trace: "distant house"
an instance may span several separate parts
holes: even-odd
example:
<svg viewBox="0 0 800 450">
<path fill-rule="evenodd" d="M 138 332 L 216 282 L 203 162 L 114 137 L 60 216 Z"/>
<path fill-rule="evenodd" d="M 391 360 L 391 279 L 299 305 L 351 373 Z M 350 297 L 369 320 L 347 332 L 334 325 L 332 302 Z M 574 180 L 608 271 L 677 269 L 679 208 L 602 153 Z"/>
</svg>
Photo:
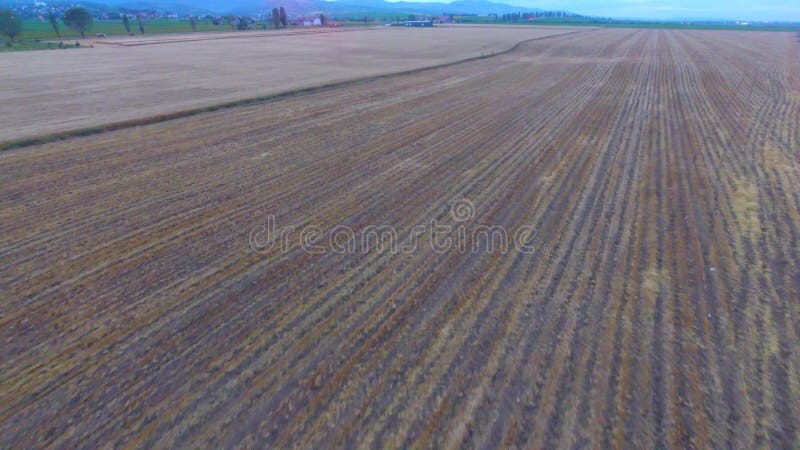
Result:
<svg viewBox="0 0 800 450">
<path fill-rule="evenodd" d="M 408 20 L 403 23 L 405 27 L 433 27 L 433 23 L 432 21 L 424 20 Z"/>
<path fill-rule="evenodd" d="M 294 20 L 293 24 L 306 27 L 315 26 L 322 26 L 321 19 L 318 17 L 301 17 Z"/>
</svg>

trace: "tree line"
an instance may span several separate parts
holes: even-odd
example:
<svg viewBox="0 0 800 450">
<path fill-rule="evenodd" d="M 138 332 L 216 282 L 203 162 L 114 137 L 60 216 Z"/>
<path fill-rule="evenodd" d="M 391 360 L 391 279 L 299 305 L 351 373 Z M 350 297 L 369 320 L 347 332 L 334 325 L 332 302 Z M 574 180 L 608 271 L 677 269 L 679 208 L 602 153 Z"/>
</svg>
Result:
<svg viewBox="0 0 800 450">
<path fill-rule="evenodd" d="M 57 37 L 61 39 L 61 24 L 79 33 L 81 37 L 85 38 L 86 33 L 92 29 L 94 23 L 92 15 L 83 7 L 74 7 L 67 10 L 60 19 L 55 13 L 50 13 L 47 19 Z M 0 9 L 0 33 L 14 43 L 23 31 L 23 21 L 19 15 L 10 10 Z M 285 8 L 281 7 L 272 9 L 271 16 L 264 21 L 263 28 L 267 29 L 267 25 L 270 21 L 275 29 L 288 27 L 288 20 Z M 224 20 L 230 25 L 232 29 L 247 30 L 256 22 L 247 16 L 238 18 L 229 14 Z M 124 14 L 120 18 L 127 34 L 132 34 L 131 30 L 133 25 L 131 16 Z M 136 15 L 135 24 L 141 34 L 145 34 L 145 24 L 142 16 Z M 191 17 L 189 21 L 192 31 L 197 31 L 198 17 Z M 320 21 L 322 25 L 327 25 L 327 19 L 324 14 L 320 14 Z M 222 19 L 215 19 L 213 23 L 219 25 Z"/>
<path fill-rule="evenodd" d="M 93 28 L 94 21 L 92 15 L 85 9 L 81 7 L 74 7 L 67 10 L 61 18 L 61 22 L 68 28 L 78 32 L 82 38 L 85 38 L 86 33 Z M 0 33 L 10 39 L 12 43 L 23 32 L 22 22 L 21 18 L 12 11 L 8 10 L 0 10 Z M 61 38 L 61 30 L 58 16 L 54 13 L 49 13 L 47 19 L 57 37 Z M 121 15 L 123 25 L 127 33 L 131 34 L 131 18 L 127 15 Z M 141 34 L 145 34 L 144 21 L 141 16 L 136 16 L 136 24 Z M 195 29 L 196 24 L 192 24 L 192 28 Z"/>
<path fill-rule="evenodd" d="M 75 31 L 80 33 L 81 37 L 85 37 L 85 33 L 93 27 L 93 19 L 90 13 L 86 9 L 79 7 L 75 7 L 67 10 L 61 20 L 65 26 Z M 0 34 L 6 37 L 13 43 L 23 31 L 23 21 L 17 14 L 10 10 L 0 9 Z M 55 13 L 50 13 L 47 19 L 57 36 L 61 38 L 59 20 Z"/>
</svg>

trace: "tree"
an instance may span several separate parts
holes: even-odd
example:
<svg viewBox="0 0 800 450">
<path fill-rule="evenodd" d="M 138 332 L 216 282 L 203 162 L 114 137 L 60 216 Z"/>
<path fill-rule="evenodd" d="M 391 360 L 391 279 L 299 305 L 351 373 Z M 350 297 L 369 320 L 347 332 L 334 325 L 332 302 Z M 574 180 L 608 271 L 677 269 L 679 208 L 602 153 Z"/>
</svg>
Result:
<svg viewBox="0 0 800 450">
<path fill-rule="evenodd" d="M 277 8 L 273 8 L 272 13 L 272 18 L 273 24 L 275 29 L 279 28 L 281 23 L 279 10 Z"/>
<path fill-rule="evenodd" d="M 0 34 L 1 34 L 9 38 L 12 43 L 15 41 L 16 37 L 22 33 L 22 21 L 13 11 L 0 9 Z"/>
<path fill-rule="evenodd" d="M 56 34 L 59 39 L 60 37 L 60 33 L 58 21 L 57 17 L 54 12 L 53 14 L 52 11 L 48 16 L 48 21 Z"/>
<path fill-rule="evenodd" d="M 197 30 L 197 19 L 194 17 L 190 17 L 190 25 L 193 32 L 196 32 Z"/>
<path fill-rule="evenodd" d="M 127 34 L 130 34 L 130 21 L 128 16 L 126 15 L 122 15 L 122 21 L 125 28 Z"/>
<path fill-rule="evenodd" d="M 287 27 L 288 25 L 288 21 L 287 17 L 286 12 L 283 6 L 281 6 L 279 10 L 280 16 L 280 21 L 283 27 Z"/>
<path fill-rule="evenodd" d="M 138 17 L 137 15 L 137 22 L 139 30 L 142 35 L 145 34 L 144 23 L 143 18 L 140 14 Z"/>
<path fill-rule="evenodd" d="M 231 28 L 233 31 L 236 27 L 236 23 L 237 25 L 238 19 L 232 14 L 228 14 L 225 19 L 225 21 Z"/>
<path fill-rule="evenodd" d="M 74 7 L 66 11 L 63 20 L 66 26 L 80 33 L 81 37 L 84 38 L 86 32 L 92 28 L 93 24 L 93 18 L 86 9 L 79 7 Z"/>
</svg>

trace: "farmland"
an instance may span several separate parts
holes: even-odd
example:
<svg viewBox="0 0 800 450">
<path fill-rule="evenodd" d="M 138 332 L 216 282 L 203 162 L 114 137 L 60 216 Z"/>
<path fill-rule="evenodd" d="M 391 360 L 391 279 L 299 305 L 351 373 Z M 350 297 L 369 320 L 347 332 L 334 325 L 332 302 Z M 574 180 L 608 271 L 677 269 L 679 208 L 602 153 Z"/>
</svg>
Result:
<svg viewBox="0 0 800 450">
<path fill-rule="evenodd" d="M 353 31 L 347 29 L 309 34 L 307 30 L 278 30 L 181 34 L 148 36 L 93 38 L 82 43 L 84 48 L 65 51 L 18 52 L 0 55 L 0 101 L 16 106 L 10 112 L 0 115 L 0 144 L 7 141 L 130 121 L 327 84 L 427 67 L 507 50 L 522 40 L 540 38 L 573 32 L 570 28 L 490 27 L 442 27 L 424 30 L 382 28 Z"/>
<path fill-rule="evenodd" d="M 24 24 L 24 31 L 23 38 L 28 39 L 46 39 L 55 40 L 63 38 L 76 38 L 81 37 L 79 33 L 67 27 L 63 23 L 59 23 L 59 35 L 56 34 L 49 22 L 33 20 L 27 20 Z M 153 35 L 183 33 L 193 33 L 190 20 L 186 19 L 148 19 L 142 20 L 146 35 Z M 114 20 L 106 19 L 99 19 L 94 21 L 93 26 L 89 33 L 91 35 L 97 34 L 116 35 L 126 35 L 130 33 L 125 29 L 121 19 Z M 196 22 L 196 32 L 226 32 L 232 29 L 228 23 L 221 23 L 215 26 L 212 21 L 207 19 L 201 19 Z M 336 21 L 337 24 L 344 26 L 363 26 L 363 21 Z M 265 21 L 259 21 L 253 24 L 253 30 L 262 31 Z M 139 35 L 138 23 L 135 18 L 131 25 L 131 31 Z M 267 23 L 267 29 L 272 29 L 272 23 Z M 370 25 L 380 25 L 380 23 L 370 23 Z"/>
<path fill-rule="evenodd" d="M 49 22 L 29 20 L 24 23 L 24 32 L 23 37 L 27 39 L 46 39 L 75 38 L 80 37 L 79 33 L 59 22 L 59 37 L 55 32 Z M 149 19 L 142 22 L 147 34 L 176 33 L 187 33 L 192 31 L 190 20 L 156 19 Z M 90 34 L 125 35 L 128 34 L 121 20 L 107 20 L 99 19 L 94 21 Z M 225 31 L 232 29 L 228 24 L 215 25 L 207 20 L 199 20 L 196 24 L 197 30 L 202 32 Z M 134 18 L 131 25 L 131 31 L 138 33 L 138 24 Z"/>
<path fill-rule="evenodd" d="M 800 441 L 800 41 L 790 33 L 623 29 L 599 29 L 526 42 L 506 54 L 423 71 L 349 84 L 273 100 L 0 153 L 0 342 L 0 447 L 303 447 L 398 447 L 790 448 Z M 253 233 L 273 217 L 278 227 L 317 227 L 324 235 L 340 224 L 358 230 L 388 224 L 405 237 L 420 223 L 458 224 L 451 206 L 459 198 L 474 206 L 466 226 L 535 227 L 534 252 L 437 251 L 427 235 L 413 252 L 310 252 L 294 239 L 280 251 L 253 246 Z M 3 131 L 16 127 L 4 116 Z"/>
</svg>

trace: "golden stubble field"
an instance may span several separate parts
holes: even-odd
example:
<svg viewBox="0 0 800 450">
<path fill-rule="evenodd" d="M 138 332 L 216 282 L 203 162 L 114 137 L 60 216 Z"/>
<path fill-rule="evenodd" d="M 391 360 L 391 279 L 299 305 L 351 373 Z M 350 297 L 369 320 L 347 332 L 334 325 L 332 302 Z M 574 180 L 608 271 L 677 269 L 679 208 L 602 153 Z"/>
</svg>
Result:
<svg viewBox="0 0 800 450">
<path fill-rule="evenodd" d="M 180 119 L 0 153 L 0 374 L 0 447 L 283 447 L 724 448 L 790 448 L 797 445 L 800 397 L 800 43 L 792 33 L 596 30 L 526 43 L 506 55 Z M 418 224 L 535 227 L 534 252 L 436 251 L 427 236 L 413 252 L 308 252 L 294 236 L 283 251 L 266 249 L 255 239 L 271 216 L 279 228 L 316 226 L 325 238 L 339 224 L 357 230 L 387 224 L 406 237 Z M 466 216 L 453 214 L 452 205 L 467 198 L 475 208 Z"/>
<path fill-rule="evenodd" d="M 95 46 L 76 50 L 5 53 L 0 56 L 0 102 L 9 106 L 0 117 L 0 143 L 14 140 L 138 119 L 354 79 L 437 65 L 506 50 L 523 40 L 572 32 L 570 28 L 448 26 L 429 29 L 407 29 L 399 27 L 380 27 L 351 29 L 255 31 L 99 38 L 83 43 Z"/>
</svg>

